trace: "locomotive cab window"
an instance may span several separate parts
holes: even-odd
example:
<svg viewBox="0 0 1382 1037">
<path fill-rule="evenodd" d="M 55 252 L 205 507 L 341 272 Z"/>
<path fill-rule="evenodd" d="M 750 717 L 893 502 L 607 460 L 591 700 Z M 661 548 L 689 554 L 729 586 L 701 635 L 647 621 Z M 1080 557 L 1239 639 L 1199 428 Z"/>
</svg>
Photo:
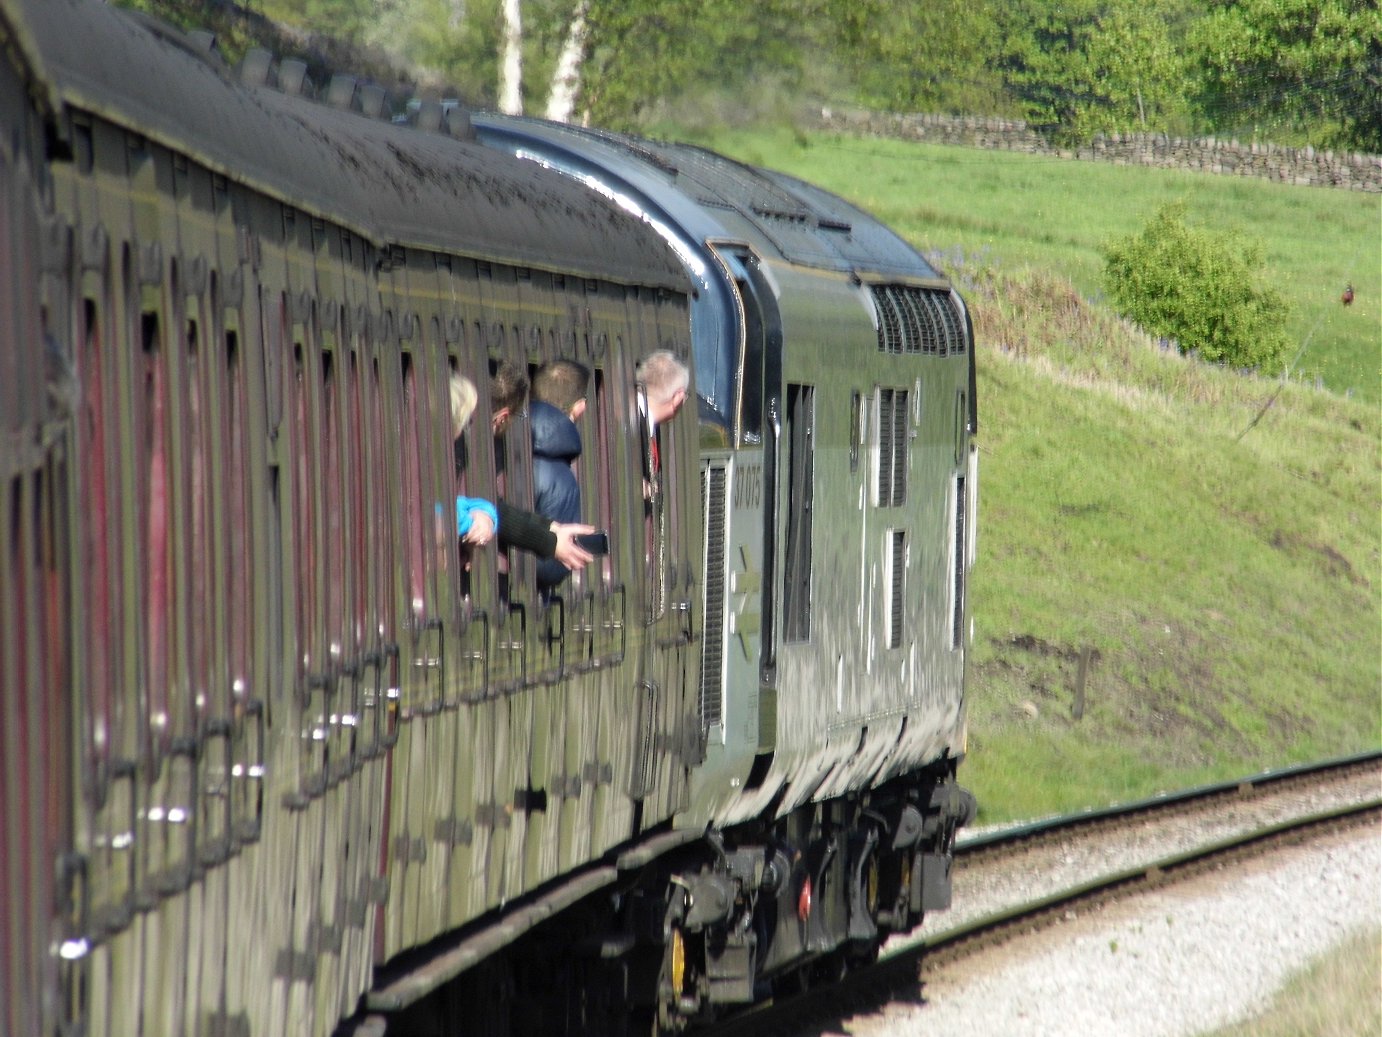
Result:
<svg viewBox="0 0 1382 1037">
<path fill-rule="evenodd" d="M 811 633 L 812 527 L 814 448 L 815 437 L 814 386 L 787 385 L 786 425 L 788 496 L 783 598 L 783 636 L 786 641 L 807 641 Z"/>
</svg>

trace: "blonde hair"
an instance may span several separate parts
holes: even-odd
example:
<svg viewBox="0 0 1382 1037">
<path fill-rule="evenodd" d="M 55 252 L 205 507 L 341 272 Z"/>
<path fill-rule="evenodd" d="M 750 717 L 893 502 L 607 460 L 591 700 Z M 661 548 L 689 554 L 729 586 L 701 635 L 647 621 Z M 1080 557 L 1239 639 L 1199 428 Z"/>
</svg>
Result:
<svg viewBox="0 0 1382 1037">
<path fill-rule="evenodd" d="M 450 396 L 453 438 L 459 437 L 465 430 L 468 425 L 477 405 L 478 394 L 474 383 L 458 373 L 453 372 L 450 379 Z"/>
</svg>

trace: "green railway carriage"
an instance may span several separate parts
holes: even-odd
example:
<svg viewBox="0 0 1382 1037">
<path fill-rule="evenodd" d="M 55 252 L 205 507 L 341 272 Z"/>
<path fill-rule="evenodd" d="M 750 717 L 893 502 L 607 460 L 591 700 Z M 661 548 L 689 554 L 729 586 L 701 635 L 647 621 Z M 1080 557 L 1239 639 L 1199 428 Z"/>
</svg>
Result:
<svg viewBox="0 0 1382 1037">
<path fill-rule="evenodd" d="M 776 982 L 862 957 L 948 899 L 949 850 L 973 803 L 954 781 L 964 742 L 965 577 L 972 559 L 975 500 L 973 354 L 964 305 L 943 278 L 871 217 L 805 184 L 689 150 L 421 105 L 394 126 L 379 91 L 343 76 L 315 88 L 298 64 L 255 53 L 231 70 L 211 42 L 89 0 L 0 0 L 0 256 L 8 298 L 0 318 L 0 840 L 0 1028 L 17 1035 L 235 1035 L 676 1032 L 747 1002 Z M 555 356 L 579 359 L 595 372 L 578 472 L 588 522 L 610 532 L 611 551 L 544 598 L 530 554 L 458 545 L 451 502 L 460 493 L 532 506 L 527 425 L 491 443 L 486 385 L 500 361 L 533 369 Z M 639 475 L 647 446 L 634 388 L 636 361 L 660 348 L 689 361 L 699 404 L 661 430 L 666 493 L 648 506 Z M 447 387 L 458 373 L 481 389 L 459 467 Z"/>
</svg>

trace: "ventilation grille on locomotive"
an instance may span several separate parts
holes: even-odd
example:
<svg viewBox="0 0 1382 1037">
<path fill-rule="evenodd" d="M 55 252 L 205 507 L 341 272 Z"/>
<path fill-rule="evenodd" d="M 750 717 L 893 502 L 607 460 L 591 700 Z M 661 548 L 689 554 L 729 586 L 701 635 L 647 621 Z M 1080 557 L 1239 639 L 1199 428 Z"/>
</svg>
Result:
<svg viewBox="0 0 1382 1037">
<path fill-rule="evenodd" d="M 908 392 L 904 389 L 879 388 L 878 395 L 877 505 L 881 507 L 894 507 L 904 505 L 906 498 L 909 438 L 908 405 Z"/>
<path fill-rule="evenodd" d="M 706 532 L 705 555 L 705 598 L 703 612 L 705 619 L 702 641 L 701 677 L 699 706 L 703 732 L 722 722 L 723 635 L 725 586 L 726 494 L 727 477 L 726 466 L 722 462 L 708 465 L 702 475 L 702 501 Z"/>
<path fill-rule="evenodd" d="M 965 322 L 948 290 L 932 289 L 910 286 L 877 284 L 870 287 L 878 317 L 878 342 L 880 352 L 896 354 L 922 354 L 938 356 L 961 354 L 966 351 Z"/>
<path fill-rule="evenodd" d="M 887 647 L 892 649 L 902 646 L 905 596 L 906 531 L 894 530 L 889 534 L 889 566 Z"/>
</svg>

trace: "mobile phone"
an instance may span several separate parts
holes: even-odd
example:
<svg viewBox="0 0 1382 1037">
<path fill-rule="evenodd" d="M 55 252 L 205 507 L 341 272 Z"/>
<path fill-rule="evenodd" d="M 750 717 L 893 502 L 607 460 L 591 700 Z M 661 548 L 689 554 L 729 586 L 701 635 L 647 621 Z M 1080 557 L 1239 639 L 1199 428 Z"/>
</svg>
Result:
<svg viewBox="0 0 1382 1037">
<path fill-rule="evenodd" d="M 594 533 L 576 535 L 573 539 L 576 544 L 593 555 L 600 556 L 609 554 L 609 539 L 607 531 L 599 531 Z"/>
</svg>

